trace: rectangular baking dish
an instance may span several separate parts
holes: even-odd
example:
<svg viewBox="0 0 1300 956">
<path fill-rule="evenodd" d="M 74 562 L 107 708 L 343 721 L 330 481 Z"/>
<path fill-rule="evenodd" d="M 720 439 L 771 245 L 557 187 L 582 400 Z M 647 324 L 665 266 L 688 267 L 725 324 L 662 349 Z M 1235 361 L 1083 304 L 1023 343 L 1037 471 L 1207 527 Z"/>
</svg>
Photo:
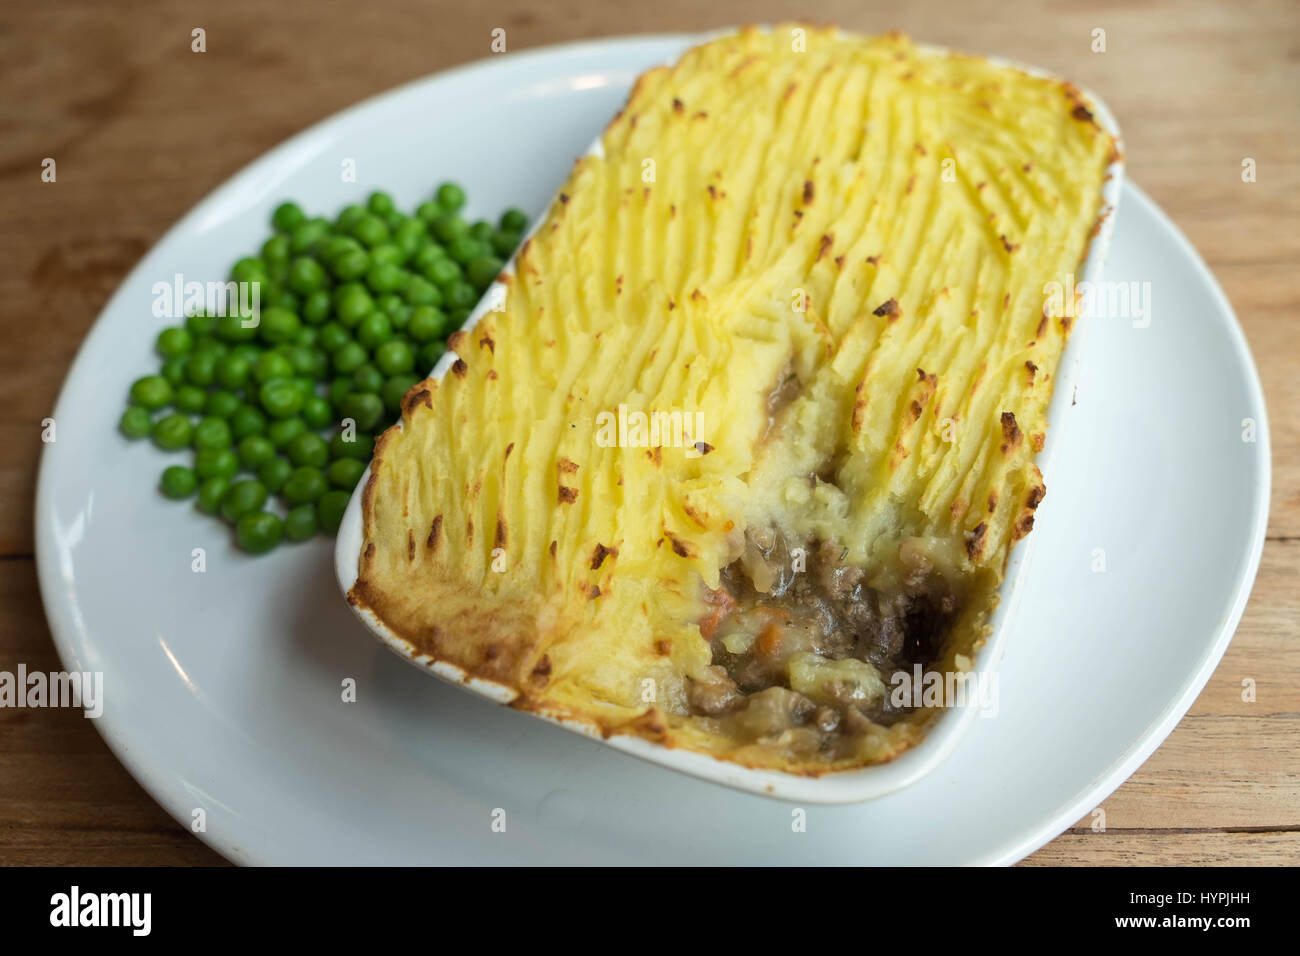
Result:
<svg viewBox="0 0 1300 956">
<path fill-rule="evenodd" d="M 529 713 L 530 717 L 546 721 L 664 767 L 744 791 L 800 803 L 839 804 L 871 800 L 902 789 L 936 768 L 954 749 L 978 712 L 978 701 L 945 710 L 931 718 L 924 740 L 888 763 L 813 777 L 746 767 L 690 750 L 669 748 L 632 735 L 618 734 L 605 738 L 593 727 L 582 722 Z M 995 674 L 1005 648 L 1007 632 L 1017 609 L 1038 535 L 1031 534 L 1011 549 L 987 641 L 975 654 L 974 674 L 980 682 Z M 1117 123 L 1104 102 L 1087 89 L 1080 90 L 1099 125 L 1115 138 L 1118 148 L 1103 184 L 1099 222 L 1077 282 L 1098 283 L 1113 230 L 1124 173 L 1122 141 Z M 416 653 L 410 644 L 387 628 L 370 610 L 349 606 L 382 644 L 425 672 L 499 704 L 508 704 L 516 694 L 511 688 L 471 676 L 455 665 Z M 1051 488 L 1051 464 L 1062 426 L 1072 412 L 1088 321 L 1075 323 L 1060 360 L 1048 413 L 1048 439 L 1035 461 Z M 358 578 L 360 553 L 363 541 L 362 492 L 369 478 L 369 468 L 355 489 L 337 535 L 335 559 L 338 582 L 345 597 Z M 984 57 L 990 63 L 1059 82 L 1061 78 L 1049 72 L 996 57 Z M 477 305 L 462 328 L 469 330 L 494 306 L 494 286 Z M 449 351 L 435 367 L 429 377 L 440 378 L 457 358 Z M 942 55 L 954 52 L 945 48 L 918 44 L 920 52 Z M 703 42 L 734 31 L 723 30 L 698 37 Z M 599 136 L 587 153 L 600 156 L 602 148 Z M 506 274 L 514 273 L 514 256 L 503 269 Z"/>
</svg>

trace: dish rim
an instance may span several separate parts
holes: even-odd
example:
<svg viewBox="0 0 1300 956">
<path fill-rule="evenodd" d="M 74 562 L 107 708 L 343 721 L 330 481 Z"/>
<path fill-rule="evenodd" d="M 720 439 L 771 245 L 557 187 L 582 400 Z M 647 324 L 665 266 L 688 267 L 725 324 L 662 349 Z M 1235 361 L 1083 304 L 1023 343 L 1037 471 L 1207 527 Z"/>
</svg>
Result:
<svg viewBox="0 0 1300 956">
<path fill-rule="evenodd" d="M 530 716 L 672 770 L 762 796 L 805 803 L 836 804 L 862 802 L 896 792 L 931 772 L 952 753 L 976 716 L 976 706 L 946 708 L 931 718 L 920 741 L 893 759 L 876 765 L 809 776 L 778 770 L 748 767 L 708 754 L 653 742 L 629 733 L 602 734 L 594 724 L 541 711 L 522 711 Z M 420 670 L 497 704 L 508 704 L 519 695 L 510 687 L 472 675 L 455 664 L 420 653 L 371 611 L 346 599 L 359 577 L 360 553 L 364 540 L 361 502 L 371 473 L 368 464 L 344 512 L 335 543 L 335 568 L 339 587 L 351 610 L 381 644 Z M 1095 283 L 1101 276 L 1117 216 L 1125 169 L 1122 132 L 1107 104 L 1095 92 L 1046 69 L 996 56 L 978 56 L 987 62 L 1055 82 L 1070 83 L 1088 103 L 1098 123 L 1116 142 L 1115 156 L 1106 169 L 1096 230 L 1078 272 L 1079 283 Z M 977 681 L 997 672 L 1038 537 L 1032 534 L 1011 547 L 985 643 L 972 653 Z M 1034 460 L 1047 483 L 1063 423 L 1067 417 L 1080 376 L 1084 334 L 1092 321 L 1075 323 L 1060 357 L 1047 414 L 1047 441 Z M 683 41 L 684 48 L 736 33 L 740 26 L 700 33 L 671 35 Z M 476 305 L 460 329 L 470 331 L 492 306 L 496 282 Z M 916 43 L 917 50 L 928 55 L 976 56 L 939 45 Z M 426 377 L 441 378 L 456 358 L 448 351 Z M 603 128 L 585 155 L 602 155 Z M 503 268 L 502 275 L 514 275 L 517 250 Z M 530 237 L 544 220 L 540 215 L 527 232 Z"/>
</svg>

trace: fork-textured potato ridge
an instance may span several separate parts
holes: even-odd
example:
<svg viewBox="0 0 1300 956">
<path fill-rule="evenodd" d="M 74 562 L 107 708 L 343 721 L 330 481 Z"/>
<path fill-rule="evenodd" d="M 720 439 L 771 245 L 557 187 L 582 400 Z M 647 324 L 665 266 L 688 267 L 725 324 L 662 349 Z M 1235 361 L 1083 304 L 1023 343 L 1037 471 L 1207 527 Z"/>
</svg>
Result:
<svg viewBox="0 0 1300 956">
<path fill-rule="evenodd" d="M 791 540 L 835 540 L 855 564 L 871 568 L 913 536 L 940 544 L 972 589 L 946 650 L 958 664 L 982 641 L 1011 544 L 1029 531 L 1044 488 L 1034 461 L 1070 319 L 1045 306 L 1045 287 L 1079 268 L 1101 213 L 1101 188 L 1116 147 L 1072 87 L 968 57 L 923 53 L 902 37 L 860 38 L 829 30 L 787 26 L 729 36 L 692 49 L 675 65 L 646 72 L 602 138 L 603 154 L 581 158 L 508 279 L 503 308 L 454 338 L 455 365 L 407 394 L 402 423 L 381 437 L 364 497 L 365 548 L 352 598 L 424 654 L 516 690 L 515 705 L 756 765 L 813 773 L 885 760 L 920 739 L 922 718 L 874 728 L 849 757 L 802 756 L 729 738 L 686 706 L 687 683 L 712 661 L 701 627 L 722 568 L 737 558 L 749 527 L 777 528 Z M 678 447 L 609 442 L 609 420 L 624 411 L 699 413 L 701 426 Z M 792 372 L 797 386 L 776 410 L 768 399 Z"/>
</svg>

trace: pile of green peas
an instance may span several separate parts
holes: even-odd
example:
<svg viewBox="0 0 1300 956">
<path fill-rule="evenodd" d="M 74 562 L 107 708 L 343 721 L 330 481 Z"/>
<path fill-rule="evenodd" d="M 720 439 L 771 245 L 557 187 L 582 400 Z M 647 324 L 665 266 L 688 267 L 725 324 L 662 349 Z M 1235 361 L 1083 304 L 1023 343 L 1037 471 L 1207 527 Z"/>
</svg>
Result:
<svg viewBox="0 0 1300 956">
<path fill-rule="evenodd" d="M 387 192 L 372 192 L 365 203 L 346 206 L 335 219 L 309 218 L 294 201 L 279 204 L 270 220 L 274 230 L 257 255 L 238 260 L 230 272 L 232 281 L 258 284 L 260 321 L 246 325 L 242 316 L 193 314 L 156 337 L 161 371 L 134 381 L 118 428 L 130 439 L 149 437 L 162 451 L 192 451 L 191 464 L 172 464 L 161 473 L 161 493 L 175 501 L 196 497 L 198 509 L 232 523 L 238 545 L 254 555 L 270 551 L 283 540 L 304 541 L 319 532 L 335 534 L 351 494 L 373 451 L 374 437 L 399 415 L 401 398 L 445 354 L 447 337 L 461 326 L 520 241 L 528 220 L 519 209 L 508 209 L 497 223 L 464 220 L 465 192 L 448 181 L 410 215 L 398 211 Z M 284 516 L 267 509 L 274 495 L 283 503 Z"/>
</svg>

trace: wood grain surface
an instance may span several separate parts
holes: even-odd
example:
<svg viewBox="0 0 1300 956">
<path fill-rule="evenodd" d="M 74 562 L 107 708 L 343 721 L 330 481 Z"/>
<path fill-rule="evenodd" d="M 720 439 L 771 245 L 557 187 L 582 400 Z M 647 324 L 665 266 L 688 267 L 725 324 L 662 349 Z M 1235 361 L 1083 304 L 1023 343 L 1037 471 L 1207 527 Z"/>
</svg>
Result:
<svg viewBox="0 0 1300 956">
<path fill-rule="evenodd" d="M 682 0 L 642 3 L 548 0 L 473 3 L 399 0 L 260 3 L 249 0 L 5 3 L 0 20 L 0 560 L 0 670 L 58 668 L 38 594 L 33 555 L 33 501 L 41 419 L 50 413 L 71 358 L 112 290 L 169 225 L 219 183 L 270 147 L 320 118 L 398 83 L 488 55 L 491 30 L 504 27 L 510 51 L 570 40 L 632 33 L 693 31 L 743 22 L 774 22 L 815 10 L 815 19 L 867 32 L 899 28 L 919 39 L 1040 64 L 1084 83 L 1106 98 L 1126 131 L 1129 174 L 1174 218 L 1213 268 L 1239 315 L 1265 383 L 1274 454 L 1272 509 L 1262 567 L 1241 627 L 1216 673 L 1179 727 L 1141 769 L 1105 803 L 1105 831 L 1094 832 L 1091 815 L 1030 858 L 1028 864 L 1295 863 L 1300 855 L 1300 377 L 1300 5 L 1293 0 L 1143 3 L 1078 0 L 1040 3 L 822 0 L 815 4 Z M 223 861 L 166 816 L 114 759 L 89 723 L 71 711 L 4 710 L 0 712 L 0 864 L 215 864 Z M 57 184 L 41 183 L 42 158 L 58 162 Z M 207 53 L 191 53 L 191 29 L 207 30 Z M 1241 701 L 1242 677 L 1259 682 L 1256 702 Z M 1257 182 L 1242 182 L 1242 160 L 1257 162 Z M 1105 30 L 1106 51 L 1092 50 L 1096 29 Z"/>
</svg>

